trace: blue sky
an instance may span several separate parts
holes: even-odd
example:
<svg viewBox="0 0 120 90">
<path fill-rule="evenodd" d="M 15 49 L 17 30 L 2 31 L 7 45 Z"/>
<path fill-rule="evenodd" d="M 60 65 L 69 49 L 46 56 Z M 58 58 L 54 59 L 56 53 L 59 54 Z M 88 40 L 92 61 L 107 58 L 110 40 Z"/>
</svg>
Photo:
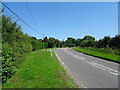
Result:
<svg viewBox="0 0 120 90">
<path fill-rule="evenodd" d="M 78 2 L 48 2 L 50 3 L 44 2 L 19 2 L 15 3 L 11 2 L 6 2 L 6 5 L 10 8 L 18 15 L 30 25 L 38 31 L 36 32 L 30 29 L 30 28 L 20 21 L 18 21 L 18 24 L 20 24 L 23 32 L 29 34 L 27 35 L 33 36 L 37 38 L 42 38 L 42 35 L 40 34 L 43 33 L 49 37 L 54 37 L 60 40 L 64 40 L 68 37 L 78 38 L 82 38 L 86 35 L 90 35 L 95 37 L 97 40 L 103 38 L 104 36 L 108 36 L 108 35 L 112 37 L 118 34 L 118 9 L 117 2 Z M 8 16 L 12 15 L 6 8 L 5 10 L 5 14 L 9 15 Z M 14 21 L 18 19 L 14 16 L 12 16 Z"/>
</svg>

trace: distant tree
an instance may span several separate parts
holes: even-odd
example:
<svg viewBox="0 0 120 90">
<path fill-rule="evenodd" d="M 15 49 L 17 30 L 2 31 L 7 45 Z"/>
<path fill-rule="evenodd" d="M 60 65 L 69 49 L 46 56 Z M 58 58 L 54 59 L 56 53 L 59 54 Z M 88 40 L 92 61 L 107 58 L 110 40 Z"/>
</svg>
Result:
<svg viewBox="0 0 120 90">
<path fill-rule="evenodd" d="M 95 38 L 91 36 L 87 36 L 89 35 L 86 36 L 83 38 L 81 44 L 80 42 L 80 46 L 85 47 L 93 47 L 94 46 Z"/>
<path fill-rule="evenodd" d="M 110 47 L 115 48 L 120 48 L 120 35 L 117 35 L 111 39 L 109 43 L 110 45 Z"/>
<path fill-rule="evenodd" d="M 43 42 L 43 40 L 42 39 L 38 39 L 39 42 Z"/>
<path fill-rule="evenodd" d="M 91 40 L 95 40 L 95 38 L 91 36 L 87 35 L 82 39 L 85 41 Z"/>
<path fill-rule="evenodd" d="M 60 47 L 66 47 L 65 44 L 65 42 L 64 41 L 60 41 Z"/>
<path fill-rule="evenodd" d="M 77 39 L 76 41 L 76 45 L 79 46 L 80 46 L 80 45 L 83 40 L 84 39 Z"/>
<path fill-rule="evenodd" d="M 109 47 L 109 42 L 111 38 L 108 36 L 104 36 L 103 40 L 102 41 L 103 47 Z"/>
<path fill-rule="evenodd" d="M 44 42 L 48 42 L 48 38 L 46 36 L 43 40 Z"/>
<path fill-rule="evenodd" d="M 72 38 L 73 37 L 68 37 L 66 41 L 65 42 L 66 46 L 71 47 L 77 46 L 77 44 L 76 39 Z"/>
<path fill-rule="evenodd" d="M 57 39 L 55 41 L 55 47 L 60 47 L 61 42 Z"/>
<path fill-rule="evenodd" d="M 51 48 L 55 47 L 55 38 L 50 37 L 48 41 L 48 48 Z"/>
<path fill-rule="evenodd" d="M 104 36 L 104 38 L 99 40 L 96 44 L 96 47 L 102 48 L 109 47 L 109 43 L 111 39 L 112 38 L 108 36 Z"/>
</svg>

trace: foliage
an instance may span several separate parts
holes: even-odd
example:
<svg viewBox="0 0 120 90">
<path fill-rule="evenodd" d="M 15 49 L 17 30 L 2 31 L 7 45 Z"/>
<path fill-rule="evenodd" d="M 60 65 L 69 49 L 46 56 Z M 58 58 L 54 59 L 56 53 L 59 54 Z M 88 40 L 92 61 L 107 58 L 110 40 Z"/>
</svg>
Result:
<svg viewBox="0 0 120 90">
<path fill-rule="evenodd" d="M 112 39 L 108 36 L 103 37 L 105 38 L 99 40 L 96 44 L 96 47 L 102 48 L 107 47 L 109 47 L 109 41 Z"/>
<path fill-rule="evenodd" d="M 12 47 L 11 49 L 7 43 L 3 43 L 2 48 L 2 79 L 3 83 L 6 82 L 7 78 L 9 78 L 13 75 L 15 71 L 14 66 L 15 57 L 13 56 L 13 52 Z"/>
<path fill-rule="evenodd" d="M 120 35 L 116 35 L 116 36 L 111 38 L 110 36 L 104 36 L 104 38 L 99 40 L 95 40 L 95 37 L 89 36 L 88 35 L 84 36 L 84 37 L 80 39 L 81 38 L 75 39 L 71 37 L 67 38 L 67 39 L 64 43 L 65 46 L 70 47 L 77 47 L 75 46 L 84 47 L 89 47 L 104 48 L 109 48 L 110 47 L 114 49 L 119 49 L 120 47 Z"/>
<path fill-rule="evenodd" d="M 116 36 L 112 38 L 109 42 L 109 46 L 115 48 L 120 48 L 120 35 L 116 35 Z"/>
<path fill-rule="evenodd" d="M 57 59 L 57 58 L 53 52 L 53 54 L 51 58 L 50 53 L 51 52 L 47 51 L 42 52 L 41 50 L 36 50 L 38 51 L 33 52 L 27 56 L 27 57 L 22 63 L 20 67 L 17 72 L 13 75 L 13 77 L 8 80 L 6 84 L 3 85 L 3 88 L 67 88 L 65 87 L 69 88 L 73 88 L 73 87 L 75 88 L 76 86 L 70 78 L 69 76 L 68 78 L 66 71 L 64 69 L 59 63 Z"/>
<path fill-rule="evenodd" d="M 31 37 L 26 34 L 25 34 L 21 31 L 21 27 L 19 25 L 18 26 L 16 22 L 12 22 L 11 18 L 7 17 L 3 15 L 2 16 L 2 43 L 3 48 L 2 57 L 2 62 L 3 60 L 2 64 L 3 65 L 2 68 L 3 75 L 2 73 L 3 81 L 4 83 L 7 79 L 7 78 L 11 77 L 11 76 L 15 70 L 16 67 L 17 69 L 19 65 L 25 58 L 29 53 L 35 50 L 43 48 L 43 43 L 36 39 Z"/>
<path fill-rule="evenodd" d="M 109 60 L 120 63 L 120 56 L 114 53 L 114 50 L 108 48 L 108 51 L 107 48 L 102 48 L 100 49 L 96 48 L 92 48 L 84 47 L 86 48 L 78 47 L 80 48 L 76 47 L 74 48 L 73 49 L 75 50 L 79 52 L 80 52 L 94 56 L 105 59 Z M 105 52 L 104 53 L 104 51 L 105 51 Z M 111 52 L 110 53 L 110 51 L 111 51 Z"/>
<path fill-rule="evenodd" d="M 70 37 L 66 39 L 68 40 L 65 41 L 66 46 L 68 47 L 72 47 L 76 46 L 76 40 L 74 38 Z"/>
<path fill-rule="evenodd" d="M 47 48 L 60 47 L 61 47 L 62 43 L 62 42 L 57 39 L 56 39 L 52 37 L 48 38 L 46 37 L 41 41 L 44 43 L 44 47 Z"/>
<path fill-rule="evenodd" d="M 34 37 L 32 37 L 31 40 L 32 50 L 34 51 L 38 49 L 41 49 L 42 47 L 42 42 L 38 42 L 36 38 Z"/>
<path fill-rule="evenodd" d="M 2 70 L 3 68 L 3 81 L 4 83 L 7 79 L 7 78 L 11 77 L 11 76 L 15 70 L 16 67 L 17 69 L 19 65 L 25 58 L 29 53 L 38 49 L 48 48 L 52 48 L 57 47 L 57 48 L 62 47 L 94 47 L 97 49 L 91 49 L 91 51 L 94 51 L 95 53 L 95 50 L 99 51 L 99 52 L 108 54 L 108 52 L 112 52 L 113 54 L 120 55 L 120 35 L 117 35 L 114 37 L 105 36 L 104 38 L 99 40 L 95 40 L 95 37 L 87 35 L 80 39 L 81 38 L 76 39 L 71 37 L 68 37 L 67 40 L 63 41 L 61 41 L 55 38 L 51 37 L 50 38 L 46 37 L 42 39 L 38 39 L 34 37 L 29 36 L 21 31 L 21 27 L 15 22 L 12 22 L 11 18 L 6 16 L 2 15 L 2 38 L 3 50 L 2 54 L 3 64 Z M 90 48 L 88 49 L 90 50 Z M 9 65 L 8 63 L 9 61 Z M 108 49 L 105 49 L 106 48 Z"/>
<path fill-rule="evenodd" d="M 71 37 L 68 37 L 67 40 L 63 41 L 59 41 L 59 40 L 52 37 L 48 38 L 46 37 L 42 40 L 41 38 L 42 43 L 43 42 L 49 43 L 48 44 L 46 47 L 50 48 L 57 47 L 77 47 L 75 46 L 84 47 L 89 47 L 104 48 L 110 48 L 108 47 L 115 49 L 116 49 L 120 48 L 120 35 L 116 35 L 115 37 L 106 36 L 105 35 L 103 39 L 95 40 L 95 37 L 87 35 L 85 36 L 84 37 L 80 39 L 81 38 L 76 39 Z"/>
</svg>

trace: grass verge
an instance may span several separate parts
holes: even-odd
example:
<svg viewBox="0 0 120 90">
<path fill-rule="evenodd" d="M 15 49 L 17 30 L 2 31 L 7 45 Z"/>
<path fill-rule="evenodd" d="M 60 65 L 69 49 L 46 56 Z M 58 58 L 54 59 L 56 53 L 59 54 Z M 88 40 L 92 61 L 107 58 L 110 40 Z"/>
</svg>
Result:
<svg viewBox="0 0 120 90">
<path fill-rule="evenodd" d="M 53 55 L 51 57 L 50 55 L 50 51 L 43 51 L 40 50 L 33 52 L 29 55 L 27 57 L 23 62 L 20 67 L 19 67 L 17 71 L 12 77 L 12 78 L 9 79 L 3 86 L 3 88 L 76 88 L 76 86 L 73 81 L 67 74 L 63 67 L 62 67 L 57 59 L 57 58 L 53 52 L 52 51 Z"/>
<path fill-rule="evenodd" d="M 120 55 L 112 54 L 108 53 L 110 54 L 106 53 L 104 53 L 97 51 L 91 50 L 86 48 L 74 47 L 75 48 L 71 48 L 73 49 L 79 52 L 80 52 L 93 56 L 97 57 L 108 60 L 115 62 L 120 63 Z"/>
</svg>

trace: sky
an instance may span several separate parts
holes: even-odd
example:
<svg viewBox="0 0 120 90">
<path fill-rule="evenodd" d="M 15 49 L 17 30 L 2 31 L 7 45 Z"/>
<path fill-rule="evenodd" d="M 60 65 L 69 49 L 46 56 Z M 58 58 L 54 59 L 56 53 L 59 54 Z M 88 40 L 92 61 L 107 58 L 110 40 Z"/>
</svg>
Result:
<svg viewBox="0 0 120 90">
<path fill-rule="evenodd" d="M 11 16 L 13 21 L 17 21 L 18 24 L 21 25 L 22 29 L 23 32 L 31 36 L 33 36 L 39 39 L 44 37 L 43 36 L 42 33 L 43 35 L 48 37 L 52 37 L 56 38 L 60 40 L 66 40 L 68 36 L 69 37 L 78 38 L 82 38 L 86 35 L 90 35 L 96 38 L 97 40 L 102 38 L 105 36 L 110 36 L 112 37 L 118 34 L 118 6 L 117 2 L 15 2 L 5 2 L 5 4 L 19 16 L 25 21 L 33 28 L 35 29 L 35 31 L 31 29 L 17 18 L 16 16 L 12 14 L 9 10 L 5 9 L 4 15 L 5 13 L 7 16 Z"/>
</svg>

